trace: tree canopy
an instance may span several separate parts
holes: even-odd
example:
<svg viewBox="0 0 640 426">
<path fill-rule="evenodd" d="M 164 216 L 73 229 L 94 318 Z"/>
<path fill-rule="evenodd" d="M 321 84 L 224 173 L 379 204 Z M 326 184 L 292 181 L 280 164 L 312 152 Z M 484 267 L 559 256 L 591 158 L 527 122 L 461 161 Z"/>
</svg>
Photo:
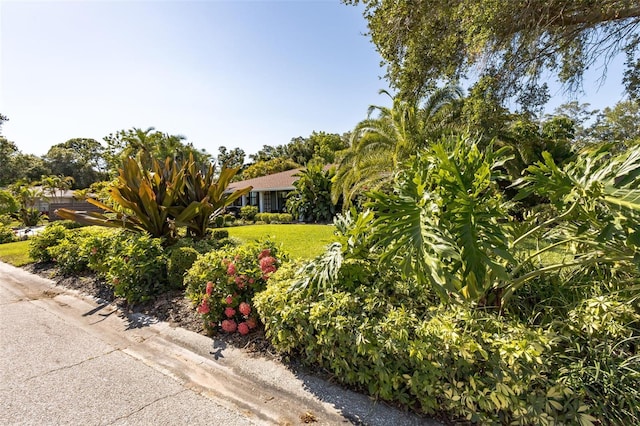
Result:
<svg viewBox="0 0 640 426">
<path fill-rule="evenodd" d="M 617 52 L 626 54 L 626 71 L 624 81 L 630 93 L 640 96 L 640 5 L 637 0 L 342 0 L 347 4 L 365 4 L 364 15 L 367 20 L 372 40 L 387 66 L 387 78 L 405 94 L 416 94 L 438 82 L 455 81 L 473 71 L 498 77 L 504 96 L 512 96 L 526 89 L 532 88 L 545 70 L 553 72 L 562 82 L 575 89 L 581 82 L 584 71 L 598 60 L 609 61 Z"/>
</svg>

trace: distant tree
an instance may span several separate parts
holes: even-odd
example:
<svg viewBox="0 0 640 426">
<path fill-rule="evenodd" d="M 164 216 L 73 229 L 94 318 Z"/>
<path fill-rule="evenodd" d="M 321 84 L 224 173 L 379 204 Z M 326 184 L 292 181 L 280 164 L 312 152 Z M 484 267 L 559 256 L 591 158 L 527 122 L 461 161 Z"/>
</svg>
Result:
<svg viewBox="0 0 640 426">
<path fill-rule="evenodd" d="M 103 153 L 104 149 L 98 141 L 88 138 L 75 138 L 62 143 L 52 146 L 44 157 L 45 161 L 53 176 L 68 176 L 72 177 L 74 181 L 73 188 L 88 188 L 92 183 L 103 180 L 107 177 L 107 168 Z"/>
<path fill-rule="evenodd" d="M 635 142 L 640 142 L 640 101 L 625 100 L 618 103 L 614 106 L 605 108 L 596 115 L 595 121 L 587 130 L 591 139 L 597 142 L 620 142 L 624 143 Z"/>
<path fill-rule="evenodd" d="M 152 159 L 163 161 L 168 157 L 180 161 L 186 161 L 192 154 L 196 162 L 205 163 L 210 161 L 211 155 L 202 150 L 198 150 L 190 143 L 185 143 L 185 137 L 180 135 L 171 135 L 157 131 L 152 126 L 144 130 L 137 128 L 119 131 L 114 134 L 110 134 L 104 138 L 107 145 L 105 152 L 105 159 L 111 172 L 115 174 L 125 158 L 132 157 L 139 157 L 148 166 L 152 165 Z"/>
<path fill-rule="evenodd" d="M 272 160 L 276 158 L 288 158 L 289 154 L 285 145 L 271 146 L 267 145 L 263 145 L 263 148 L 256 153 L 248 156 L 252 162 L 256 163 L 260 161 L 267 161 Z"/>
<path fill-rule="evenodd" d="M 280 172 L 297 168 L 301 166 L 290 159 L 282 157 L 277 157 L 270 160 L 262 161 L 262 160 L 250 165 L 241 174 L 243 180 L 264 176 Z"/>
<path fill-rule="evenodd" d="M 547 116 L 547 118 L 551 118 L 553 116 L 561 116 L 569 118 L 573 123 L 575 143 L 581 144 L 586 141 L 588 134 L 586 125 L 599 110 L 590 110 L 591 105 L 588 103 L 580 103 L 576 101 L 571 101 L 562 104 L 556 108 L 551 116 Z"/>
<path fill-rule="evenodd" d="M 537 81 L 545 70 L 555 73 L 562 82 L 576 89 L 580 84 L 584 71 L 599 59 L 609 60 L 619 51 L 627 55 L 625 81 L 628 91 L 640 96 L 640 6 L 637 0 L 380 0 L 342 0 L 347 4 L 363 4 L 371 38 L 387 66 L 387 75 L 393 86 L 401 89 L 403 95 L 419 93 L 436 82 L 457 81 L 472 71 L 481 74 L 490 67 L 498 71 L 501 93 L 508 96 L 520 93 L 529 83 Z"/>
<path fill-rule="evenodd" d="M 40 157 L 30 154 L 24 154 L 19 151 L 15 143 L 9 141 L 4 137 L 0 135 L 0 186 L 6 186 L 17 182 L 21 180 L 33 181 L 38 179 L 42 174 L 49 174 L 49 170 Z"/>
<path fill-rule="evenodd" d="M 229 151 L 225 146 L 220 146 L 217 161 L 220 166 L 224 165 L 229 168 L 241 168 L 244 166 L 245 158 L 245 151 L 239 148 L 235 148 Z"/>
</svg>

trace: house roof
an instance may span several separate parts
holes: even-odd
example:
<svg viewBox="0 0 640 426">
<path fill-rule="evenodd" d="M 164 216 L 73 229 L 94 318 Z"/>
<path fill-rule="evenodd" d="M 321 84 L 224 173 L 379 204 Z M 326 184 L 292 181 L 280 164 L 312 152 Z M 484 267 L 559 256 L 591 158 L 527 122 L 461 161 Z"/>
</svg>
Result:
<svg viewBox="0 0 640 426">
<path fill-rule="evenodd" d="M 295 188 L 293 184 L 299 178 L 295 175 L 302 169 L 298 168 L 269 175 L 232 183 L 228 186 L 227 191 L 232 191 L 252 186 L 254 191 L 277 191 L 294 190 Z"/>
</svg>

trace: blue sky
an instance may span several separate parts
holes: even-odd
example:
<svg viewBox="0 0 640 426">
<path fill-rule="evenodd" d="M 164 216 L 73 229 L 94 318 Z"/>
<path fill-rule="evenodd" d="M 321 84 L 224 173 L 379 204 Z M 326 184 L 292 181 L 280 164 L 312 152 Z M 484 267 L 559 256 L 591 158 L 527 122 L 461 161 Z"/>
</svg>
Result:
<svg viewBox="0 0 640 426">
<path fill-rule="evenodd" d="M 183 135 L 198 148 L 217 154 L 218 146 L 241 147 L 250 155 L 265 145 L 285 144 L 293 137 L 308 136 L 313 130 L 341 133 L 352 129 L 365 115 L 370 104 L 389 104 L 386 97 L 378 95 L 379 89 L 387 89 L 378 54 L 365 34 L 366 24 L 359 8 L 344 5 L 336 1 L 104 1 L 35 2 L 0 1 L 0 111 L 11 119 L 3 127 L 3 135 L 16 144 L 22 152 L 42 155 L 53 145 L 75 137 L 88 137 L 97 139 L 122 129 L 154 127 L 164 132 Z M 597 88 L 592 74 L 585 84 L 586 97 L 577 98 L 598 108 L 614 104 L 622 98 L 619 63 L 613 63 L 604 86 Z M 557 88 L 551 107 L 569 98 Z"/>
</svg>

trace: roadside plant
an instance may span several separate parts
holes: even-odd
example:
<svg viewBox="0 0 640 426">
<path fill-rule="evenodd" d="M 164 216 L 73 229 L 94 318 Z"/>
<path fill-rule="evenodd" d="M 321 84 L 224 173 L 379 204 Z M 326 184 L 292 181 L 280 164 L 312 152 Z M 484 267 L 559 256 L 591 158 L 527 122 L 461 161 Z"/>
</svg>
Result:
<svg viewBox="0 0 640 426">
<path fill-rule="evenodd" d="M 286 258 L 272 242 L 252 242 L 228 249 L 214 250 L 199 257 L 185 276 L 186 295 L 196 307 L 198 313 L 202 315 L 205 326 L 209 331 L 221 330 L 228 333 L 246 334 L 257 326 L 259 319 L 253 307 L 253 296 L 264 288 L 268 280 Z"/>
</svg>

